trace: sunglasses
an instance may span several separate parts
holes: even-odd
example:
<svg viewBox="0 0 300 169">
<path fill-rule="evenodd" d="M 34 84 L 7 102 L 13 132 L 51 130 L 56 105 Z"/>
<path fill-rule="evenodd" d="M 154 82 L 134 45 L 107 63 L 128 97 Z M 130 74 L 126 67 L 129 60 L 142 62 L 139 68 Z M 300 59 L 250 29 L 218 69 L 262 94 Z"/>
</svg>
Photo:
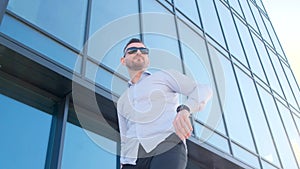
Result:
<svg viewBox="0 0 300 169">
<path fill-rule="evenodd" d="M 134 54 L 138 52 L 136 51 L 140 50 L 141 53 L 144 54 L 149 54 L 149 49 L 144 47 L 131 47 L 127 49 L 126 52 L 126 53 L 130 54 Z"/>
</svg>

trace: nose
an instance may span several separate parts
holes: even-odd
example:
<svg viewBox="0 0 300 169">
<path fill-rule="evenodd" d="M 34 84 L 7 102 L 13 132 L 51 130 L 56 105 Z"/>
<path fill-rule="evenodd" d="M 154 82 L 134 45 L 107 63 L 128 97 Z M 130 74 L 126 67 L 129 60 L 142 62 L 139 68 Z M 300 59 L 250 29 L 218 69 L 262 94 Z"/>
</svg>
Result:
<svg viewBox="0 0 300 169">
<path fill-rule="evenodd" d="M 138 49 L 137 52 L 137 54 L 142 54 L 142 53 L 140 49 Z"/>
</svg>

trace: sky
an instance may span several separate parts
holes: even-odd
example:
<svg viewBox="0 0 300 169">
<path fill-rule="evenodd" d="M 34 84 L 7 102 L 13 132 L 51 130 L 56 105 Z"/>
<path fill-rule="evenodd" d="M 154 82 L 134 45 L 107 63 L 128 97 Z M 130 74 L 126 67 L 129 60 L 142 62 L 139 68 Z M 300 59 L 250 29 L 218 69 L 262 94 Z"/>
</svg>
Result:
<svg viewBox="0 0 300 169">
<path fill-rule="evenodd" d="M 300 12 L 300 0 L 262 0 L 263 3 L 273 25 L 273 26 L 285 53 L 289 63 L 296 78 L 300 88 L 300 64 L 299 66 L 300 60 L 300 18 L 299 20 Z"/>
</svg>

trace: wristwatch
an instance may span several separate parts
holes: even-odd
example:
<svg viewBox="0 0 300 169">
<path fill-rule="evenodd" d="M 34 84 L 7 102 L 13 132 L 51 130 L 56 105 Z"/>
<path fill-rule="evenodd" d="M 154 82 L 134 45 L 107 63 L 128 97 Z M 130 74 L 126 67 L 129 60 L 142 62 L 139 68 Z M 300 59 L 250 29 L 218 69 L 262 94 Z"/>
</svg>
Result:
<svg viewBox="0 0 300 169">
<path fill-rule="evenodd" d="M 186 111 L 190 112 L 190 108 L 187 106 L 183 104 L 182 104 L 178 106 L 176 110 L 177 113 L 181 111 L 182 110 L 188 110 Z"/>
</svg>

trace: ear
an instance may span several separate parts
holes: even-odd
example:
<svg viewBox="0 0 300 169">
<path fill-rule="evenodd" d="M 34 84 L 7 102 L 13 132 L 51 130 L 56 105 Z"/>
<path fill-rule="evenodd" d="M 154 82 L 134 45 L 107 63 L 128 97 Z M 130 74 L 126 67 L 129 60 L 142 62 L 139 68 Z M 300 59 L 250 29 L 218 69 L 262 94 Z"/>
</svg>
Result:
<svg viewBox="0 0 300 169">
<path fill-rule="evenodd" d="M 125 57 L 122 57 L 120 60 L 121 64 L 124 65 L 125 65 Z"/>
</svg>

